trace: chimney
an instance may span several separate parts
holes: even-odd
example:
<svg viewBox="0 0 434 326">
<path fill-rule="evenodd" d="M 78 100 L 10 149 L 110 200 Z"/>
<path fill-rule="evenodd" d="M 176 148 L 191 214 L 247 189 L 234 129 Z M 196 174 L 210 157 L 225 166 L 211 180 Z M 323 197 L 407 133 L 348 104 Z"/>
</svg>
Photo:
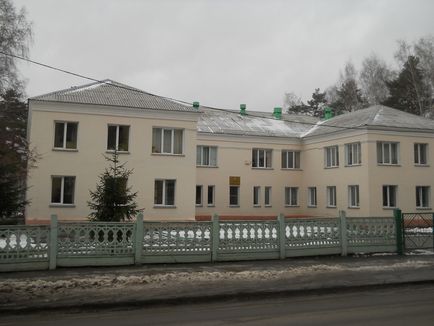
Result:
<svg viewBox="0 0 434 326">
<path fill-rule="evenodd" d="M 246 110 L 246 104 L 240 104 L 240 115 L 247 115 Z"/>
<path fill-rule="evenodd" d="M 324 119 L 327 120 L 331 119 L 333 116 L 333 112 L 331 108 L 329 107 L 325 107 L 324 110 Z"/>
<path fill-rule="evenodd" d="M 273 117 L 276 119 L 280 120 L 281 118 L 282 112 L 282 108 L 280 107 L 275 107 L 273 113 Z"/>
<path fill-rule="evenodd" d="M 193 103 L 193 108 L 194 108 L 198 109 L 200 104 L 200 103 L 196 101 L 194 102 Z"/>
</svg>

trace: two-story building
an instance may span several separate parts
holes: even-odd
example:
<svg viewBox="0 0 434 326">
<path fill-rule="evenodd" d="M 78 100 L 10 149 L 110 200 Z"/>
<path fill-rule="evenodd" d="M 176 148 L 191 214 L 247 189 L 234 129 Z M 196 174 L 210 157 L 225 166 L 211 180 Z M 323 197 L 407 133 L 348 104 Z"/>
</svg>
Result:
<svg viewBox="0 0 434 326">
<path fill-rule="evenodd" d="M 89 190 L 94 190 L 99 176 L 107 165 L 104 156 L 116 150 L 127 167 L 135 170 L 127 183 L 138 193 L 137 202 L 147 220 L 190 220 L 215 214 L 240 218 L 257 218 L 275 216 L 282 213 L 288 216 L 336 216 L 339 210 L 345 209 L 348 216 L 391 216 L 391 209 L 398 207 L 406 211 L 426 210 L 432 208 L 434 180 L 434 121 L 383 106 L 375 106 L 322 121 L 308 116 L 281 114 L 279 110 L 269 113 L 249 111 L 242 105 L 240 110 L 225 110 L 203 107 L 196 103 L 192 106 L 158 96 L 109 80 L 54 92 L 29 99 L 29 140 L 41 156 L 37 168 L 31 170 L 27 197 L 31 202 L 26 211 L 26 223 L 38 223 L 49 219 L 50 214 L 57 214 L 61 220 L 84 220 L 89 214 Z"/>
</svg>

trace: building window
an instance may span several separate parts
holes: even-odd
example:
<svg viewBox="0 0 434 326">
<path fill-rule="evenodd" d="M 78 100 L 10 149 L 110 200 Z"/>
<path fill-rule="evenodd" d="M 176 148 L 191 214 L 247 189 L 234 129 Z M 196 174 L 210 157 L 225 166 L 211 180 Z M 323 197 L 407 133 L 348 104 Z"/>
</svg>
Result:
<svg viewBox="0 0 434 326">
<path fill-rule="evenodd" d="M 163 128 L 153 128 L 152 153 L 173 154 L 183 154 L 183 129 Z"/>
<path fill-rule="evenodd" d="M 207 201 L 207 205 L 210 206 L 214 206 L 215 204 L 215 187 L 214 185 L 210 185 L 208 186 Z"/>
<path fill-rule="evenodd" d="M 430 187 L 428 186 L 416 186 L 416 207 L 419 208 L 429 208 L 430 206 Z"/>
<path fill-rule="evenodd" d="M 379 141 L 378 143 L 377 141 L 377 160 L 378 164 L 383 164 L 394 165 L 398 164 L 399 159 L 398 157 L 399 143 L 397 142 L 383 142 Z"/>
<path fill-rule="evenodd" d="M 359 142 L 355 142 L 357 143 L 353 143 L 345 144 L 346 164 L 348 166 L 360 165 L 361 163 L 361 143 Z"/>
<path fill-rule="evenodd" d="M 316 207 L 317 205 L 317 188 L 315 187 L 309 187 L 308 190 L 308 207 Z"/>
<path fill-rule="evenodd" d="M 78 123 L 74 122 L 55 122 L 55 126 L 54 149 L 77 149 L 77 137 Z"/>
<path fill-rule="evenodd" d="M 272 154 L 272 150 L 270 149 L 253 149 L 252 152 L 252 167 L 257 168 L 271 168 L 272 164 L 271 160 Z"/>
<path fill-rule="evenodd" d="M 239 186 L 230 186 L 229 193 L 229 205 L 232 206 L 239 206 Z"/>
<path fill-rule="evenodd" d="M 195 202 L 196 206 L 202 206 L 202 192 L 203 188 L 202 185 L 196 185 L 196 197 Z"/>
<path fill-rule="evenodd" d="M 427 163 L 427 154 L 428 144 L 424 144 L 416 143 L 414 145 L 414 163 L 417 165 L 426 165 Z"/>
<path fill-rule="evenodd" d="M 325 165 L 327 168 L 338 167 L 339 165 L 339 155 L 338 146 L 331 146 L 325 148 Z"/>
<path fill-rule="evenodd" d="M 254 186 L 253 189 L 253 205 L 256 206 L 260 206 L 260 186 Z"/>
<path fill-rule="evenodd" d="M 357 185 L 351 185 L 349 186 L 348 187 L 348 206 L 351 208 L 356 208 L 360 207 L 359 196 L 359 186 Z"/>
<path fill-rule="evenodd" d="M 75 180 L 75 176 L 52 176 L 52 180 L 51 203 L 54 204 L 62 204 L 67 205 L 74 204 Z"/>
<path fill-rule="evenodd" d="M 121 125 L 109 125 L 108 128 L 107 146 L 107 150 L 126 151 L 128 151 L 129 137 L 129 126 Z"/>
<path fill-rule="evenodd" d="M 336 207 L 337 200 L 336 195 L 336 186 L 327 186 L 326 191 L 327 189 L 327 207 Z"/>
<path fill-rule="evenodd" d="M 264 188 L 264 206 L 269 207 L 271 206 L 272 186 L 267 186 L 265 187 Z"/>
<path fill-rule="evenodd" d="M 207 166 L 216 167 L 217 165 L 217 147 L 211 146 L 197 146 L 197 158 L 196 162 L 197 166 Z"/>
<path fill-rule="evenodd" d="M 383 188 L 383 207 L 386 208 L 395 208 L 396 206 L 396 200 L 397 186 L 393 185 L 384 185 Z"/>
<path fill-rule="evenodd" d="M 300 152 L 298 151 L 291 151 L 283 150 L 282 153 L 282 169 L 299 169 L 300 167 Z"/>
<path fill-rule="evenodd" d="M 285 206 L 298 206 L 298 188 L 296 187 L 285 187 Z"/>
<path fill-rule="evenodd" d="M 175 185 L 176 181 L 174 180 L 155 180 L 154 195 L 154 205 L 159 206 L 174 206 L 175 204 Z"/>
</svg>

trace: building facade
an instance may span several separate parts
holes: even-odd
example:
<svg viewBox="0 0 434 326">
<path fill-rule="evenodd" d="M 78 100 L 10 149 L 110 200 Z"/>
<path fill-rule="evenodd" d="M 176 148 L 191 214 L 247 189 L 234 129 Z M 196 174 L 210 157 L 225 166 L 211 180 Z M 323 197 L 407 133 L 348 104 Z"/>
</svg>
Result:
<svg viewBox="0 0 434 326">
<path fill-rule="evenodd" d="M 90 212 L 88 207 L 89 191 L 95 189 L 99 176 L 107 166 L 104 156 L 116 150 L 127 167 L 134 170 L 128 181 L 133 190 L 138 192 L 137 202 L 147 220 L 192 220 L 196 218 L 208 218 L 213 214 L 234 218 L 259 218 L 275 216 L 281 213 L 287 216 L 336 216 L 339 210 L 346 210 L 348 216 L 391 216 L 391 210 L 398 207 L 406 211 L 428 210 L 432 208 L 434 180 L 434 121 L 382 106 L 376 106 L 321 121 L 311 117 L 273 113 L 268 113 L 225 110 L 186 105 L 109 80 L 101 82 L 59 91 L 29 99 L 29 140 L 41 156 L 36 168 L 30 171 L 27 197 L 31 202 L 26 211 L 26 223 L 40 223 L 48 220 L 51 214 L 57 214 L 60 220 L 85 220 Z"/>
</svg>

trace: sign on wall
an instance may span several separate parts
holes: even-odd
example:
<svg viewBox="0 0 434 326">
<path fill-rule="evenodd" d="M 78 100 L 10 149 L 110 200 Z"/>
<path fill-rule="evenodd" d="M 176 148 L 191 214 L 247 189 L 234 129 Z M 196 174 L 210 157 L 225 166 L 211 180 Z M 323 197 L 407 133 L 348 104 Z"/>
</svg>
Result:
<svg viewBox="0 0 434 326">
<path fill-rule="evenodd" d="M 240 177 L 238 176 L 230 176 L 229 178 L 229 182 L 230 186 L 240 186 Z"/>
</svg>

